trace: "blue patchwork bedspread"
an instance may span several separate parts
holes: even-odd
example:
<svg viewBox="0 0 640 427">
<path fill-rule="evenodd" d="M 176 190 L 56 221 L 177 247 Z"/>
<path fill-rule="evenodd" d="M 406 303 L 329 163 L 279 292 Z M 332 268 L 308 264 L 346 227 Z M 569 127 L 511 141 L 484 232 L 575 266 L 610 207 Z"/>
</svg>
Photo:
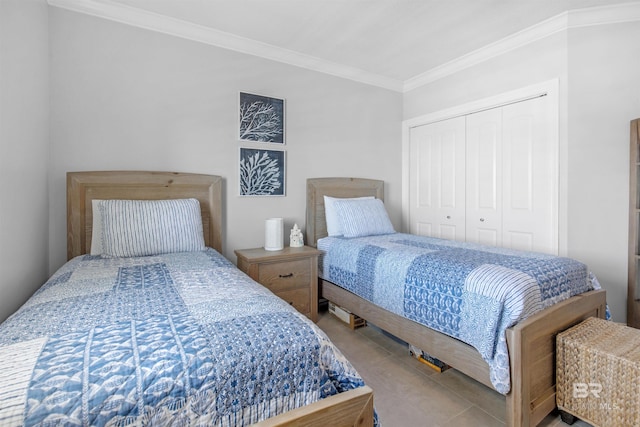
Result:
<svg viewBox="0 0 640 427">
<path fill-rule="evenodd" d="M 510 389 L 509 366 L 505 330 L 525 318 L 555 303 L 600 286 L 585 265 L 575 260 L 538 253 L 526 252 L 399 233 L 357 238 L 328 237 L 318 241 L 318 248 L 326 252 L 321 258 L 320 272 L 324 278 L 390 311 L 470 344 L 476 348 L 490 367 L 491 381 L 497 391 L 506 394 Z"/>
<path fill-rule="evenodd" d="M 283 301 L 246 276 L 213 249 L 207 251 L 134 258 L 77 257 L 66 264 L 18 311 L 0 326 L 0 426 L 65 425 L 160 425 L 183 426 L 193 425 L 238 426 L 247 425 L 335 394 L 362 386 L 364 382 L 321 330 Z"/>
</svg>

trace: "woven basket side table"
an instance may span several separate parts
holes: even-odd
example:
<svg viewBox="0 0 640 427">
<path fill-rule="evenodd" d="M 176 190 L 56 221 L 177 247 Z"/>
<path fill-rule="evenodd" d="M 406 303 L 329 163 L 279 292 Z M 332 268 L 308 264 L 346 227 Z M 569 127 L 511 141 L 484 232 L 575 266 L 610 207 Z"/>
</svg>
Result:
<svg viewBox="0 0 640 427">
<path fill-rule="evenodd" d="M 640 425 L 640 330 L 616 323 L 597 318 L 589 318 L 577 325 L 557 335 L 556 366 L 557 408 L 596 426 L 618 426 L 623 427 Z"/>
</svg>

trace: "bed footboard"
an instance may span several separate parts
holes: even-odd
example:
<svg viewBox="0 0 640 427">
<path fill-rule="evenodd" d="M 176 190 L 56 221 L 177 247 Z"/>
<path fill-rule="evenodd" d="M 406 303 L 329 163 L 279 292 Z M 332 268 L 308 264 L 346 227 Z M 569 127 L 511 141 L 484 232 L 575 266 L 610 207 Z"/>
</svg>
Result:
<svg viewBox="0 0 640 427">
<path fill-rule="evenodd" d="M 263 427 L 290 426 L 323 427 L 329 425 L 340 427 L 373 427 L 374 414 L 373 403 L 373 391 L 368 386 L 364 386 L 326 398 L 314 403 L 279 415 L 256 424 L 254 426 Z"/>
<path fill-rule="evenodd" d="M 606 307 L 605 290 L 596 290 L 570 298 L 544 310 L 507 330 L 507 341 L 511 364 L 511 391 L 507 396 L 507 426 L 535 426 L 556 407 L 555 390 L 555 347 L 557 334 L 589 317 L 605 317 Z"/>
</svg>

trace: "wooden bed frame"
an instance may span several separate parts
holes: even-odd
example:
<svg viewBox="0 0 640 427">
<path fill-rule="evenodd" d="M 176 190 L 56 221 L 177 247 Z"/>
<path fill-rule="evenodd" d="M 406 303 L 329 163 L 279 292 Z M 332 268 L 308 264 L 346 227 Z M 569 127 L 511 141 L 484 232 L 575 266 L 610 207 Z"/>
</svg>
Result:
<svg viewBox="0 0 640 427">
<path fill-rule="evenodd" d="M 155 200 L 162 199 L 195 198 L 200 201 L 206 245 L 222 253 L 222 186 L 223 180 L 220 176 L 184 173 L 135 171 L 93 171 L 89 172 L 67 172 L 67 249 L 68 259 L 90 252 L 92 231 L 92 199 L 140 199 Z M 366 386 L 323 399 L 314 403 L 263 421 L 259 425 L 264 427 L 287 426 L 324 426 L 329 424 L 339 426 L 373 426 L 373 392 L 369 387 Z"/>
<path fill-rule="evenodd" d="M 592 316 L 604 318 L 606 309 L 605 290 L 598 290 L 575 296 L 546 309 L 507 330 L 507 340 L 511 369 L 511 390 L 506 396 L 506 422 L 508 426 L 535 426 L 552 411 L 556 408 L 555 391 L 555 338 L 558 333 Z M 328 281 L 320 280 L 320 286 L 323 297 L 409 343 L 444 361 L 459 371 L 492 388 L 488 365 L 474 348 L 462 342 L 381 308 L 358 296 Z M 356 178 L 315 178 L 307 180 L 306 237 L 308 246 L 316 246 L 317 240 L 327 235 L 323 196 L 344 197 L 372 196 L 384 200 L 384 181 Z"/>
</svg>

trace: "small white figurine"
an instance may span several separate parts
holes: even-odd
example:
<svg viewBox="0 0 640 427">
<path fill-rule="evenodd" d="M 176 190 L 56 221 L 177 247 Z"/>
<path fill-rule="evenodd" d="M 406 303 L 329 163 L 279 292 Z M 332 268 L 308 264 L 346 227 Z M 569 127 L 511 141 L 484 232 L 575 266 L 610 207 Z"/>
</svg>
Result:
<svg viewBox="0 0 640 427">
<path fill-rule="evenodd" d="M 302 247 L 304 244 L 303 239 L 303 235 L 301 231 L 295 223 L 290 234 L 290 247 Z"/>
</svg>

